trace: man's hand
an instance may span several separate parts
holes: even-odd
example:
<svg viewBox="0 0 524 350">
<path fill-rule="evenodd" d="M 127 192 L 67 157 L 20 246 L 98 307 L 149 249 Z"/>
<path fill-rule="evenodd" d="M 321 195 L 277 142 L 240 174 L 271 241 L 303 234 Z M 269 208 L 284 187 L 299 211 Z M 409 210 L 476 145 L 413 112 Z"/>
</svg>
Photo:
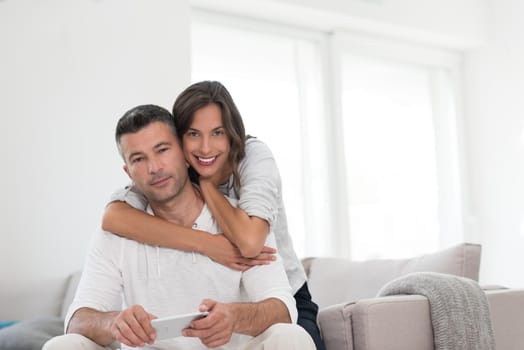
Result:
<svg viewBox="0 0 524 350">
<path fill-rule="evenodd" d="M 146 312 L 142 306 L 138 305 L 134 305 L 129 308 L 120 312 L 115 318 L 111 326 L 111 334 L 116 340 L 128 346 L 135 347 L 143 347 L 146 343 L 150 344 L 154 343 L 157 334 L 150 324 L 152 319 L 157 317 Z"/>
<path fill-rule="evenodd" d="M 235 327 L 236 317 L 230 304 L 225 304 L 209 299 L 204 299 L 198 311 L 208 311 L 209 313 L 206 317 L 193 321 L 190 328 L 183 330 L 183 335 L 189 337 L 198 337 L 204 345 L 210 348 L 221 346 L 229 342 Z"/>
<path fill-rule="evenodd" d="M 191 322 L 190 328 L 183 330 L 182 335 L 189 337 L 196 337 L 200 339 L 202 343 L 208 347 L 216 347 L 221 346 L 229 342 L 233 332 L 253 336 L 259 335 L 272 325 L 278 323 L 291 323 L 291 319 L 287 307 L 280 299 L 274 298 L 269 298 L 259 302 L 251 303 L 231 303 L 225 304 L 209 299 L 204 299 L 201 304 L 198 311 L 209 311 L 208 316 Z"/>
<path fill-rule="evenodd" d="M 253 266 L 262 265 L 267 265 L 276 259 L 276 249 L 270 247 L 264 246 L 260 254 L 252 258 L 244 258 L 237 247 L 232 244 L 223 234 L 220 234 L 211 236 L 212 244 L 208 244 L 204 253 L 213 260 L 232 269 L 240 271 L 244 271 Z"/>
</svg>

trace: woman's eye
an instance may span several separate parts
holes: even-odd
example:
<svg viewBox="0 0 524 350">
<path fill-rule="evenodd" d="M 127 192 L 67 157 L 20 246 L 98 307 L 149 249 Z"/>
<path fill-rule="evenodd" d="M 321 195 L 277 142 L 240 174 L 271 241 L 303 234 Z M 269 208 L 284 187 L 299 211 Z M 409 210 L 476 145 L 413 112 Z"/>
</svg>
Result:
<svg viewBox="0 0 524 350">
<path fill-rule="evenodd" d="M 194 131 L 190 131 L 186 134 L 190 137 L 194 137 L 198 136 L 198 133 Z"/>
<path fill-rule="evenodd" d="M 222 130 L 218 130 L 214 131 L 213 135 L 216 136 L 221 136 L 225 134 L 226 133 Z"/>
</svg>

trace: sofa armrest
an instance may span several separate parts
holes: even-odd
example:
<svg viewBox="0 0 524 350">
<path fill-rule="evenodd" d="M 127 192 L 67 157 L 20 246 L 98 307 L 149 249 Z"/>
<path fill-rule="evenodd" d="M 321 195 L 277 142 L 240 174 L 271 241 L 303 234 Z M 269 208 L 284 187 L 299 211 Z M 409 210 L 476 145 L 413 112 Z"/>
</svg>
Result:
<svg viewBox="0 0 524 350">
<path fill-rule="evenodd" d="M 354 346 L 354 350 L 434 350 L 433 333 L 431 323 L 429 303 L 426 297 L 415 295 L 400 295 L 360 300 L 355 304 L 352 311 Z"/>
<path fill-rule="evenodd" d="M 363 299 L 351 304 L 339 304 L 321 310 L 319 314 L 319 323 L 327 350 L 434 350 L 434 346 L 429 303 L 425 297 L 418 295 L 399 295 L 377 298 Z M 509 289 L 485 291 L 488 299 L 497 349 L 512 350 L 524 350 L 524 290 Z"/>
<path fill-rule="evenodd" d="M 354 303 L 338 304 L 320 310 L 318 318 L 322 336 L 327 350 L 433 350 L 433 335 L 430 320 L 428 301 L 424 296 L 398 296 L 364 299 Z"/>
<path fill-rule="evenodd" d="M 327 307 L 319 311 L 318 318 L 319 327 L 327 350 L 353 350 L 353 341 L 352 326 L 351 311 L 354 306 L 353 302 L 345 304 L 338 304 Z"/>
<path fill-rule="evenodd" d="M 512 350 L 520 350 L 524 349 L 524 289 L 504 289 L 500 290 L 495 290 L 485 291 L 490 305 L 490 312 L 497 349 Z"/>
</svg>

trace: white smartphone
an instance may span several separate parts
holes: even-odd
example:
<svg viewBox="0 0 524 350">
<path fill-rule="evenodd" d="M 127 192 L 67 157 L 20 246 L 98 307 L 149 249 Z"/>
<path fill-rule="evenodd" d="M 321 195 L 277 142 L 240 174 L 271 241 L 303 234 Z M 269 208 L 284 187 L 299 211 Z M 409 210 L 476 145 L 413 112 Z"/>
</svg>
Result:
<svg viewBox="0 0 524 350">
<path fill-rule="evenodd" d="M 167 339 L 182 336 L 182 330 L 189 327 L 191 321 L 202 318 L 208 315 L 208 312 L 195 312 L 191 313 L 167 317 L 154 319 L 151 322 L 152 327 L 154 328 L 157 334 L 156 340 L 160 340 Z"/>
</svg>

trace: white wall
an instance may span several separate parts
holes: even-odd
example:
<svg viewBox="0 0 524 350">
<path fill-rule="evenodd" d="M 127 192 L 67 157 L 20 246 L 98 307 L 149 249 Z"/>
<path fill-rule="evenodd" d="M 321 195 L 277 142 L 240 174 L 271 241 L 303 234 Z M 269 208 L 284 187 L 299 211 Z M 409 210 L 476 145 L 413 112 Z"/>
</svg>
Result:
<svg viewBox="0 0 524 350">
<path fill-rule="evenodd" d="M 156 103 L 170 109 L 175 96 L 190 82 L 189 31 L 189 1 L 130 1 L 8 0 L 0 2 L 0 97 L 2 128 L 0 143 L 2 165 L 0 182 L 3 186 L 0 208 L 0 282 L 0 301 L 19 304 L 28 290 L 41 286 L 43 296 L 55 293 L 51 282 L 81 267 L 90 236 L 99 226 L 101 214 L 109 194 L 117 187 L 127 182 L 114 142 L 114 128 L 118 119 L 127 109 L 142 103 Z M 24 301 L 27 310 L 34 305 L 38 309 L 38 300 Z M 0 306 L 0 320 L 11 316 Z M 7 301 L 3 294 L 10 292 Z"/>
<path fill-rule="evenodd" d="M 488 23 L 489 33 L 485 44 L 467 56 L 465 67 L 466 112 L 467 116 L 466 125 L 468 144 L 469 173 L 472 210 L 475 220 L 474 228 L 483 245 L 482 278 L 485 282 L 504 284 L 510 286 L 524 286 L 524 225 L 524 97 L 524 43 L 522 39 L 524 4 L 521 0 L 489 0 L 490 14 Z"/>
</svg>

